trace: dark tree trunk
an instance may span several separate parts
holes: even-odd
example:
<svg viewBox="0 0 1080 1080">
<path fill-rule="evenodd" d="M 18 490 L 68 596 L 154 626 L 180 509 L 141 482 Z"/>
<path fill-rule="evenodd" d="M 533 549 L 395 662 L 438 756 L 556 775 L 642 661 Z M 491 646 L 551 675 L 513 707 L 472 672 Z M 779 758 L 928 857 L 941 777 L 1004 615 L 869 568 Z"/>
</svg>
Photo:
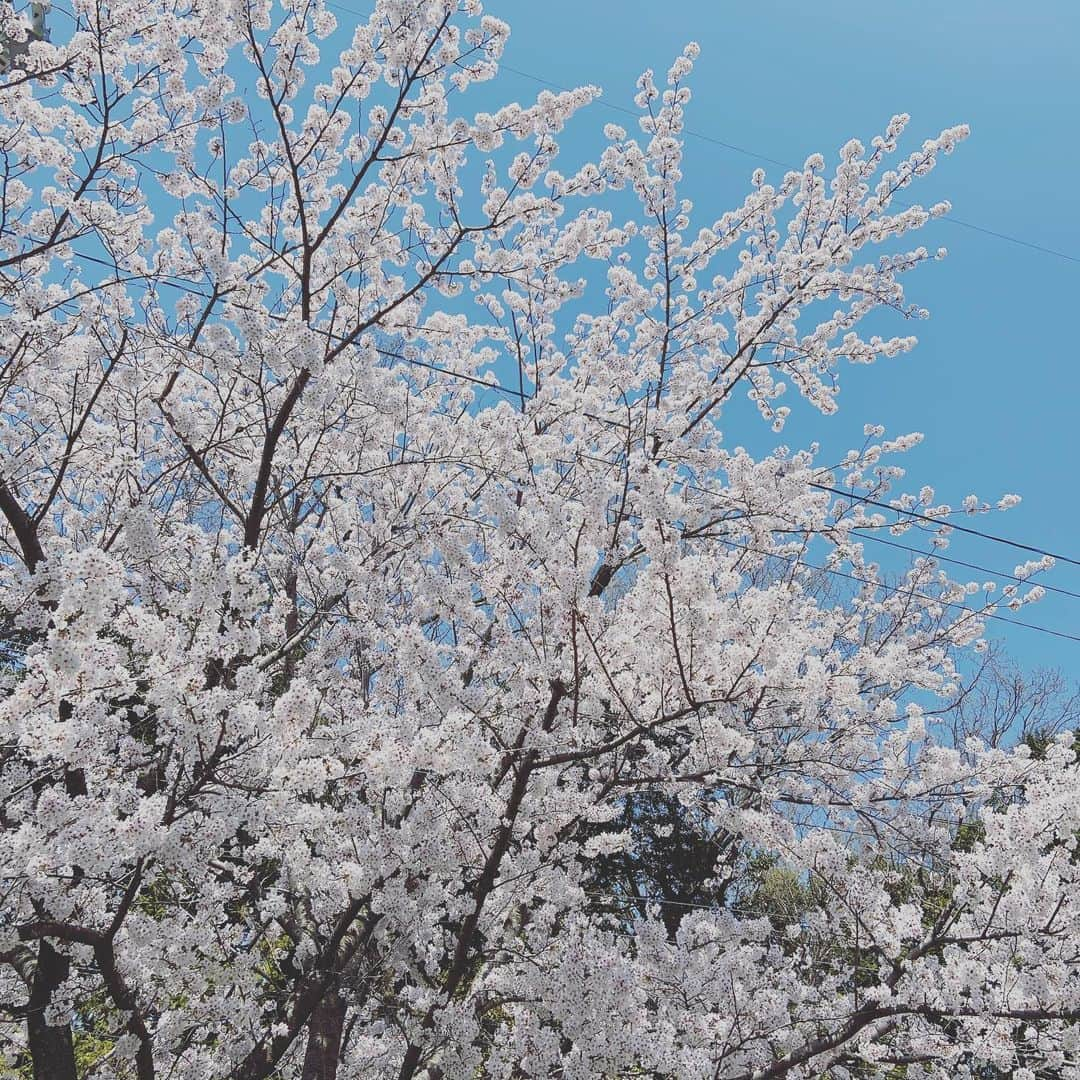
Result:
<svg viewBox="0 0 1080 1080">
<path fill-rule="evenodd" d="M 54 949 L 47 940 L 41 940 L 39 947 L 36 966 L 31 987 L 27 1019 L 28 1039 L 33 1068 L 33 1080 L 77 1080 L 73 1041 L 70 1025 L 51 1026 L 46 1023 L 45 1011 L 53 994 L 66 980 L 69 969 L 69 960 Z"/>
<path fill-rule="evenodd" d="M 301 1080 L 336 1080 L 347 1004 L 337 990 L 330 990 L 311 1014 L 308 1027 L 308 1038 Z"/>
</svg>

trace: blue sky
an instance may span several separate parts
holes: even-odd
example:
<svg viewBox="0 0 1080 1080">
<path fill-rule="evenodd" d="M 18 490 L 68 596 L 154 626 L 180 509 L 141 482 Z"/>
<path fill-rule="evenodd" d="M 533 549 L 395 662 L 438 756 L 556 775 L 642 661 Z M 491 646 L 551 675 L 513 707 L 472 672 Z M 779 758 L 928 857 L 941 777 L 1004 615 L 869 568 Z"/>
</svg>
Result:
<svg viewBox="0 0 1080 1080">
<path fill-rule="evenodd" d="M 861 444 L 863 423 L 884 423 L 892 434 L 916 430 L 926 434 L 924 445 L 906 456 L 909 491 L 932 483 L 940 500 L 957 504 L 972 491 L 992 501 L 1007 491 L 1025 497 L 1018 509 L 962 522 L 1080 559 L 1076 471 L 1080 443 L 1078 337 L 1067 324 L 1080 305 L 1080 221 L 1075 178 L 1080 167 L 1077 115 L 1080 111 L 1080 3 L 1054 0 L 1023 4 L 1001 0 L 907 0 L 896 8 L 854 0 L 642 3 L 635 0 L 488 0 L 486 7 L 514 28 L 504 63 L 562 85 L 597 83 L 611 103 L 631 107 L 635 77 L 646 66 L 662 73 L 688 40 L 698 41 L 703 51 L 693 77 L 688 127 L 767 157 L 798 164 L 814 150 L 831 156 L 851 135 L 869 139 L 898 111 L 912 114 L 909 132 L 917 141 L 959 121 L 972 125 L 972 135 L 912 197 L 926 203 L 948 197 L 957 218 L 1074 256 L 1072 262 L 944 221 L 928 226 L 918 242 L 949 247 L 949 258 L 908 277 L 910 298 L 931 310 L 931 320 L 913 326 L 921 342 L 913 354 L 865 368 L 843 370 L 839 415 L 827 419 L 797 407 L 783 440 L 795 446 L 817 438 L 828 451 Z M 740 202 L 757 164 L 778 178 L 783 169 L 693 137 L 687 144 L 686 192 L 704 218 Z M 991 623 L 1019 662 L 1080 673 L 1080 644 Z M 564 146 L 575 158 L 598 146 L 603 122 L 627 123 L 601 104 L 584 111 L 565 134 Z M 972 537 L 955 538 L 949 555 L 1007 571 L 1025 558 L 1022 553 Z M 1080 600 L 1052 595 L 1019 617 L 1067 632 L 1080 633 Z M 505 70 L 499 80 L 502 97 L 530 98 L 540 87 L 529 79 Z M 1080 593 L 1080 568 L 1060 564 L 1045 581 Z M 729 442 L 750 441 L 750 433 L 731 432 Z"/>
</svg>

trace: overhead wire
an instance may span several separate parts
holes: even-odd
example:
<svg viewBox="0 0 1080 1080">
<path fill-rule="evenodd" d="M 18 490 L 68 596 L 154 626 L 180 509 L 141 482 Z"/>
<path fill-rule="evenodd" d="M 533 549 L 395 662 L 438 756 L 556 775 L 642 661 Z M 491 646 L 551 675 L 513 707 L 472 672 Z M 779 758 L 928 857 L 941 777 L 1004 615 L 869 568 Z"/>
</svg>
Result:
<svg viewBox="0 0 1080 1080">
<path fill-rule="evenodd" d="M 913 510 L 895 506 L 853 491 L 848 491 L 826 484 L 810 481 L 810 487 L 850 499 L 854 503 L 862 503 L 888 510 L 897 515 L 930 523 L 939 527 L 944 526 L 954 531 L 980 537 L 987 540 L 1080 567 L 1080 559 L 1053 552 L 1036 545 L 1032 545 L 958 524 Z"/>
<path fill-rule="evenodd" d="M 944 515 L 933 516 L 889 504 L 858 493 L 809 480 L 808 486 L 848 498 L 857 503 L 863 503 L 891 511 L 901 518 L 915 519 L 966 534 L 1080 567 L 1080 560 L 1045 548 L 1004 537 L 950 521 Z M 936 560 L 966 567 L 1024 584 L 1032 583 L 1012 573 L 996 570 L 935 553 L 927 552 L 865 533 L 860 533 L 864 538 Z M 479 384 L 484 388 L 518 398 L 522 392 L 493 381 L 472 377 L 430 364 L 425 364 L 405 356 L 386 351 L 385 355 L 453 377 L 460 377 Z M 1045 590 L 1080 599 L 1080 593 L 1054 586 L 1044 585 Z M 691 483 L 691 488 L 714 496 L 718 493 Z M 894 524 L 905 524 L 900 520 Z"/>
<path fill-rule="evenodd" d="M 969 562 L 935 552 L 928 552 L 878 536 L 868 531 L 872 526 L 857 526 L 852 530 L 862 539 L 890 546 L 922 557 L 973 569 L 1025 585 L 1041 584 L 1019 575 Z M 1034 552 L 1040 552 L 1048 557 L 1072 563 L 1077 561 L 1065 556 L 1054 555 L 1041 549 L 1013 542 L 969 527 L 957 526 L 939 517 L 926 516 L 926 520 L 946 527 Z M 1080 593 L 1052 585 L 1042 584 L 1042 589 L 1080 600 Z M 721 493 L 697 484 L 685 483 L 689 489 L 717 498 L 722 498 Z M 892 510 L 898 514 L 907 514 L 916 517 L 920 515 L 871 500 L 862 500 Z M 827 490 L 857 498 L 854 493 L 843 492 L 827 486 Z M 819 488 L 824 486 L 813 482 L 808 482 L 809 487 Z M 893 528 L 906 523 L 899 521 L 887 527 Z"/>
<path fill-rule="evenodd" d="M 941 526 L 945 525 L 953 530 L 1080 567 L 1080 559 L 1049 551 L 1037 545 L 1031 545 L 911 511 L 907 511 L 864 497 L 860 501 Z M 959 226 L 1075 263 L 1080 263 L 1080 257 L 998 230 L 988 228 L 949 214 L 942 219 Z M 759 152 L 689 127 L 683 127 L 684 134 L 730 151 L 786 169 L 798 169 L 794 164 Z M 559 91 L 567 92 L 569 88 L 552 80 L 506 63 L 500 59 L 499 68 Z M 916 549 L 908 548 L 911 552 L 1017 581 L 1024 581 L 1013 574 L 995 571 L 957 559 L 920 552 Z M 641 112 L 598 98 L 597 103 L 610 110 L 634 117 L 640 117 Z M 1054 586 L 1044 585 L 1045 590 L 1080 599 L 1080 594 Z M 853 498 L 853 493 L 814 483 L 813 487 Z M 360 13 L 332 0 L 328 0 L 329 5 L 360 18 Z M 866 536 L 876 542 L 890 544 L 882 537 Z M 501 386 L 488 384 L 489 388 L 503 390 Z M 907 546 L 893 543 L 894 547 L 903 548 Z"/>
<path fill-rule="evenodd" d="M 1039 585 L 1043 590 L 1075 599 L 1080 599 L 1080 592 L 1036 581 L 1032 578 L 959 559 L 936 552 L 930 552 L 876 535 L 870 531 L 874 526 L 855 526 L 852 530 L 860 540 L 870 541 L 938 562 L 964 567 L 1024 585 Z M 986 539 L 1020 547 L 1024 550 L 1041 552 L 1049 557 L 1071 563 L 1076 561 L 1066 556 L 1054 555 L 1039 548 L 1013 542 L 969 527 L 957 526 L 940 517 L 927 517 L 928 521 Z M 715 498 L 722 498 L 721 493 L 698 484 L 686 483 L 687 488 Z M 867 499 L 863 500 L 893 510 L 899 515 L 921 516 L 886 504 Z M 826 486 L 826 490 L 856 497 L 855 493 L 841 492 L 835 488 Z M 899 521 L 887 527 L 892 528 L 906 523 Z M 820 484 L 810 482 L 808 486 L 822 488 Z"/>
<path fill-rule="evenodd" d="M 951 212 L 943 216 L 941 220 L 1017 245 L 1022 246 L 1067 261 L 1080 264 L 1080 257 L 1010 234 L 996 230 L 956 217 Z M 801 167 L 789 162 L 769 156 L 688 127 L 682 128 L 684 134 L 756 160 L 790 170 L 799 171 Z M 507 64 L 500 60 L 499 68 L 566 93 L 569 88 L 545 78 Z M 641 112 L 601 99 L 596 102 L 609 110 L 640 118 Z M 905 207 L 911 205 L 895 199 L 898 205 Z"/>
<path fill-rule="evenodd" d="M 961 227 L 1016 245 L 1024 247 L 1070 262 L 1080 264 L 1080 257 L 1018 236 L 993 229 L 959 218 L 950 213 L 940 219 Z M 782 160 L 685 126 L 682 132 L 694 138 L 720 147 L 750 158 L 783 168 L 797 171 L 800 167 Z M 562 92 L 569 92 L 570 88 L 554 81 L 509 64 L 500 58 L 498 68 Z M 630 108 L 599 98 L 596 103 L 607 109 L 637 118 L 642 114 Z M 365 18 L 364 14 L 335 0 L 326 0 L 327 6 L 358 18 Z M 906 205 L 897 200 L 898 205 Z"/>
<path fill-rule="evenodd" d="M 1080 636 L 989 612 L 983 612 L 953 601 L 944 600 L 857 576 L 834 568 L 818 565 L 802 559 L 796 559 L 800 565 L 892 592 L 906 592 L 913 597 L 953 608 L 959 608 L 981 618 L 986 618 L 1048 634 L 1058 638 L 1080 642 Z M 939 525 L 944 524 L 953 529 L 1078 565 L 1080 561 L 1065 556 L 1052 554 L 1044 549 L 1020 543 L 962 526 L 953 525 L 938 518 L 898 509 L 887 504 L 832 487 L 811 482 L 809 486 L 825 490 Z M 946 556 L 927 552 L 866 533 L 860 533 L 860 537 L 941 562 L 947 562 L 1023 584 L 1037 584 L 1046 591 L 1080 599 L 1080 594 L 1060 587 L 1033 582 L 1013 574 Z M 463 377 L 456 373 L 388 351 L 385 355 L 455 377 Z M 767 557 L 777 557 L 790 561 L 790 557 L 774 552 L 765 551 L 720 538 L 722 543 Z M 516 396 L 518 392 L 484 380 L 469 378 L 488 389 L 499 390 Z M 717 494 L 697 485 L 689 485 L 695 489 L 708 494 Z"/>
<path fill-rule="evenodd" d="M 902 592 L 909 596 L 948 607 L 962 609 L 977 617 L 990 619 L 1048 634 L 1055 637 L 1080 642 L 1080 636 L 990 612 L 969 607 L 956 601 L 950 601 L 856 575 L 833 567 L 819 565 L 799 557 L 752 547 L 731 539 L 716 537 L 723 544 L 765 557 L 778 558 L 820 571 L 895 593 Z M 926 552 L 870 534 L 860 533 L 860 538 L 889 545 L 934 561 L 950 562 L 1022 584 L 1034 586 L 1080 599 L 1080 594 L 1015 575 L 944 556 Z M 687 483 L 687 487 L 706 495 L 720 497 L 719 493 L 697 484 Z M 992 539 L 991 534 L 983 534 L 973 530 L 963 530 Z M 928 520 L 941 524 L 939 519 L 929 518 Z M 810 487 L 822 487 L 811 482 Z"/>
<path fill-rule="evenodd" d="M 973 608 L 959 602 L 931 596 L 913 589 L 865 578 L 839 569 L 810 562 L 798 556 L 787 555 L 781 552 L 764 550 L 732 540 L 716 537 L 720 543 L 768 558 L 776 558 L 808 568 L 840 577 L 894 594 L 900 594 L 941 606 L 964 611 L 979 619 L 990 619 L 1044 633 L 1055 637 L 1080 643 L 1080 636 L 1029 622 L 999 615 L 994 612 Z"/>
<path fill-rule="evenodd" d="M 863 539 L 904 551 L 939 562 L 947 563 L 989 574 L 999 578 L 1004 578 L 1019 584 L 1029 585 L 1036 584 L 1032 579 L 1022 577 L 989 567 L 933 552 L 929 552 L 857 529 L 854 530 Z M 1071 598 L 1080 599 L 1080 593 L 1046 583 L 1038 582 L 1044 590 Z"/>
</svg>

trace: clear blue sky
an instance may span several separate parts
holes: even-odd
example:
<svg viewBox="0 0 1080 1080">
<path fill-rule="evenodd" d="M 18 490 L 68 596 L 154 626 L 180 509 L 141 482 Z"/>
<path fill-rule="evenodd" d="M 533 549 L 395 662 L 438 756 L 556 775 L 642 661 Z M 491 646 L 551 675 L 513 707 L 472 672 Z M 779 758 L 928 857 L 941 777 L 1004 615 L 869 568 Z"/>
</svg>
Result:
<svg viewBox="0 0 1080 1080">
<path fill-rule="evenodd" d="M 631 107 L 635 76 L 646 66 L 662 73 L 687 40 L 698 40 L 703 52 L 693 77 L 688 125 L 699 132 L 776 159 L 798 163 L 815 150 L 830 156 L 851 135 L 868 139 L 898 111 L 912 114 L 909 134 L 919 140 L 960 121 L 972 125 L 972 135 L 912 197 L 926 203 L 948 197 L 958 218 L 1072 255 L 1077 262 L 1058 258 L 946 222 L 927 227 L 918 242 L 947 246 L 951 256 L 908 277 L 910 298 L 931 310 L 932 318 L 911 328 L 921 338 L 918 350 L 898 360 L 844 370 L 839 415 L 824 419 L 799 408 L 783 439 L 794 446 L 817 438 L 828 451 L 859 445 L 864 422 L 883 423 L 891 433 L 919 430 L 928 438 L 908 459 L 908 491 L 933 483 L 939 500 L 957 504 L 971 491 L 992 501 L 1004 492 L 1018 492 L 1025 502 L 1010 512 L 961 522 L 1080 558 L 1080 509 L 1076 504 L 1080 427 L 1079 333 L 1068 324 L 1080 307 L 1080 119 L 1080 4 L 1073 0 L 906 0 L 895 7 L 858 0 L 790 0 L 641 2 L 628 0 L 488 0 L 486 8 L 514 28 L 504 62 L 562 85 L 597 83 L 611 103 Z M 704 218 L 741 201 L 752 169 L 762 163 L 774 178 L 783 170 L 694 138 L 688 139 L 687 192 Z M 1080 676 L 1080 644 L 990 623 L 1024 665 L 1051 665 Z M 1080 634 L 1080 600 L 1051 596 L 1019 617 Z M 973 538 L 955 538 L 949 555 L 1010 571 L 1023 554 Z M 567 131 L 563 144 L 576 156 L 598 145 L 601 125 L 618 118 L 603 105 L 593 105 Z M 538 84 L 504 70 L 500 96 L 524 99 L 539 90 Z M 1045 581 L 1080 592 L 1080 568 L 1060 564 Z"/>
</svg>

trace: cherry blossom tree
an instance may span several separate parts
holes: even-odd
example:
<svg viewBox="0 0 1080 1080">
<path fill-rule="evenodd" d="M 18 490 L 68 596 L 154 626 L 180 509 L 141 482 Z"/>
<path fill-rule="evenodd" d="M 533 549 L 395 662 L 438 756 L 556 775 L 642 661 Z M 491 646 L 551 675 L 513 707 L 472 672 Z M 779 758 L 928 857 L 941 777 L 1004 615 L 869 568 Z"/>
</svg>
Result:
<svg viewBox="0 0 1080 1080">
<path fill-rule="evenodd" d="M 607 126 L 595 161 L 558 170 L 558 134 L 598 93 L 589 87 L 477 113 L 469 87 L 494 77 L 509 29 L 472 0 L 378 0 L 366 21 L 344 26 L 324 0 L 74 0 L 71 20 L 26 46 L 0 86 L 0 605 L 4 642 L 0 792 L 0 985 L 8 1072 L 44 1078 L 659 1078 L 737 1080 L 809 1077 L 1079 1076 L 1080 793 L 1070 735 L 1032 747 L 940 734 L 998 595 L 990 583 L 954 583 L 927 557 L 892 579 L 863 550 L 873 529 L 916 527 L 906 509 L 949 523 L 932 490 L 895 497 L 896 517 L 874 510 L 903 474 L 895 458 L 919 440 L 866 426 L 866 443 L 831 465 L 811 447 L 753 456 L 726 429 L 743 394 L 779 433 L 788 389 L 807 409 L 836 410 L 840 367 L 906 352 L 915 338 L 883 335 L 924 314 L 904 297 L 904 275 L 935 256 L 907 237 L 947 207 L 909 205 L 908 190 L 967 134 L 959 127 L 901 152 L 907 117 L 771 183 L 758 171 L 741 207 L 697 220 L 679 188 L 692 44 L 661 81 L 640 78 L 635 131 Z M 681 914 L 651 896 L 631 867 L 686 828 L 700 838 Z M 1002 601 L 1016 608 L 1040 593 L 1011 583 Z"/>
</svg>

